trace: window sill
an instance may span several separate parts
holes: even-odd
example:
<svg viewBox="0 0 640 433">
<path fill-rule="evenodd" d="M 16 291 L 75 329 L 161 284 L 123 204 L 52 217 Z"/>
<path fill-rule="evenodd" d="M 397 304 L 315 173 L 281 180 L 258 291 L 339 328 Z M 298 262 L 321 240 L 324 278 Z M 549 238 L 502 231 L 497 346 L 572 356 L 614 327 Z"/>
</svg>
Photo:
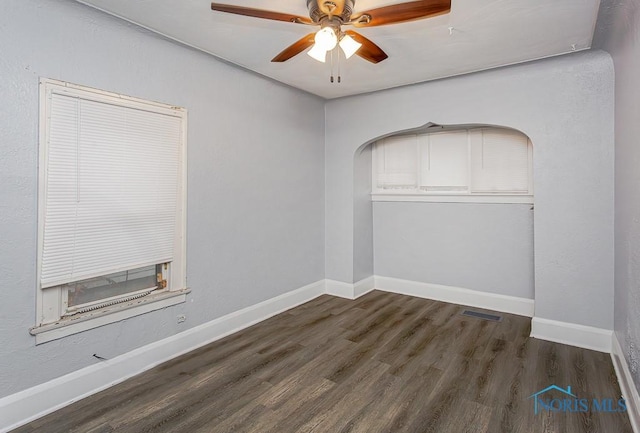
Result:
<svg viewBox="0 0 640 433">
<path fill-rule="evenodd" d="M 405 193 L 372 193 L 371 198 L 373 202 L 425 202 L 448 203 L 490 203 L 507 204 L 511 203 L 530 204 L 534 204 L 534 197 L 531 195 L 524 195 L 484 194 L 462 194 L 458 195 L 454 194 L 427 194 Z"/>
<path fill-rule="evenodd" d="M 35 336 L 36 345 L 44 343 L 108 324 L 185 302 L 190 289 L 186 288 L 181 290 L 160 293 L 137 299 L 124 303 L 102 308 L 98 310 L 75 316 L 66 317 L 54 323 L 38 326 L 30 329 L 30 334 Z"/>
</svg>

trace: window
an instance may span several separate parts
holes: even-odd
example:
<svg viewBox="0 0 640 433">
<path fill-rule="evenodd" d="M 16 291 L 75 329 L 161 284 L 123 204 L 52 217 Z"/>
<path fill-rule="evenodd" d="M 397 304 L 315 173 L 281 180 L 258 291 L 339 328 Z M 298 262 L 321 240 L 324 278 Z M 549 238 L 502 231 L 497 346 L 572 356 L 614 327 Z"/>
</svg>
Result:
<svg viewBox="0 0 640 433">
<path fill-rule="evenodd" d="M 56 81 L 42 79 L 41 86 L 40 166 L 39 171 L 38 302 L 37 322 L 31 333 L 41 342 L 183 301 L 187 291 L 185 287 L 185 139 L 186 113 L 183 109 Z"/>
<path fill-rule="evenodd" d="M 485 127 L 479 128 L 393 136 L 381 140 L 373 144 L 372 199 L 379 201 L 458 201 L 512 203 L 532 203 L 532 146 L 527 137 L 516 131 L 506 129 Z"/>
</svg>

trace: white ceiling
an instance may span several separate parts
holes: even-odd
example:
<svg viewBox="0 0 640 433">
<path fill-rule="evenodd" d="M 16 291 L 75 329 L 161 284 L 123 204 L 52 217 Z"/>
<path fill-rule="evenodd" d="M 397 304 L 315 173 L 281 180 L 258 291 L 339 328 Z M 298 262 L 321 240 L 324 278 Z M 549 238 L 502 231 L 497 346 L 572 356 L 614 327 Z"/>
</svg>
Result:
<svg viewBox="0 0 640 433">
<path fill-rule="evenodd" d="M 340 97 L 477 71 L 590 48 L 598 12 L 599 0 L 453 0 L 450 14 L 407 23 L 361 29 L 357 30 L 381 47 L 390 57 L 379 64 L 372 64 L 356 56 L 341 62 L 342 83 L 329 83 L 330 65 L 319 63 L 303 53 L 283 63 L 270 63 L 271 59 L 283 49 L 314 29 L 308 26 L 241 16 L 211 11 L 209 0 L 77 0 L 142 26 L 263 75 L 326 98 Z M 307 16 L 306 0 L 216 0 L 218 2 Z M 402 2 L 402 0 L 356 0 L 355 12 Z"/>
</svg>

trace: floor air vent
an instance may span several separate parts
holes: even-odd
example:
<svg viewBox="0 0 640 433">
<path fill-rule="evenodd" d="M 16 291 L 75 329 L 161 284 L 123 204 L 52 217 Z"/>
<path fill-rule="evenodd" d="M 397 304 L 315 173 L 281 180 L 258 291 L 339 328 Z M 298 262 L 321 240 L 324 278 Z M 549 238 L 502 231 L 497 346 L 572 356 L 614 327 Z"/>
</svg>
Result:
<svg viewBox="0 0 640 433">
<path fill-rule="evenodd" d="M 486 320 L 493 321 L 501 321 L 503 317 L 499 316 L 470 310 L 464 310 L 461 314 L 465 316 L 468 316 Z"/>
</svg>

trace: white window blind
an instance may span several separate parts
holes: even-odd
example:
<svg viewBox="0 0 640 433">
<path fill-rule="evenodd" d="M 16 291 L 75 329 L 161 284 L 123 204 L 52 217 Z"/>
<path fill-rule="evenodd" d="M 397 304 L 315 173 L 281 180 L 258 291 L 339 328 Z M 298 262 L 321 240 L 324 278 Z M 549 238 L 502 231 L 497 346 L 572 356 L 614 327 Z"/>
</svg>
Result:
<svg viewBox="0 0 640 433">
<path fill-rule="evenodd" d="M 417 184 L 417 154 L 416 135 L 389 137 L 377 143 L 375 148 L 377 161 L 377 184 L 378 188 L 415 188 Z"/>
<path fill-rule="evenodd" d="M 128 107 L 52 92 L 50 98 L 50 116 L 48 123 L 49 141 L 47 145 L 44 200 L 44 220 L 41 271 L 41 286 L 45 288 L 84 279 L 173 260 L 176 223 L 176 210 L 179 185 L 179 168 L 181 164 L 181 119 L 177 116 Z"/>
<path fill-rule="evenodd" d="M 467 131 L 454 131 L 445 133 L 429 134 L 420 136 L 421 168 L 421 179 L 420 186 L 427 191 L 438 192 L 450 192 L 465 191 L 469 190 L 468 168 L 468 146 Z"/>
<path fill-rule="evenodd" d="M 498 129 L 493 128 L 471 131 L 471 160 L 472 192 L 480 192 L 527 193 L 529 189 L 529 160 L 528 137 L 514 131 Z"/>
</svg>

